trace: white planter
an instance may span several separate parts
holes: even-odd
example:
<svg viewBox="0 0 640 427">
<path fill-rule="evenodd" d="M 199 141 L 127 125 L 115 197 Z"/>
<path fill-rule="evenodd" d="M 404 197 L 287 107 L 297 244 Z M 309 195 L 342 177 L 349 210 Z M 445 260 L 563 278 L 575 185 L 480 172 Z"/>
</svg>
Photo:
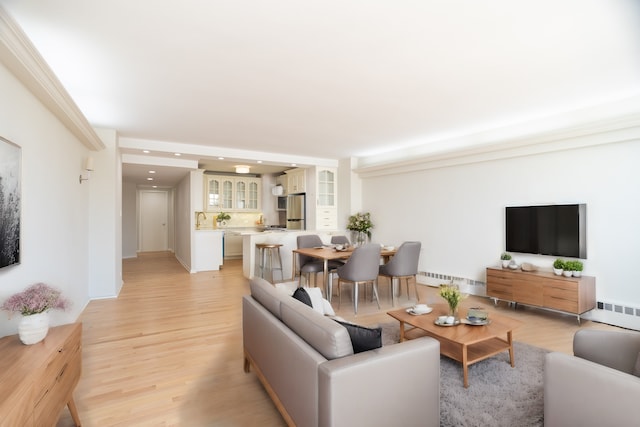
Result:
<svg viewBox="0 0 640 427">
<path fill-rule="evenodd" d="M 49 327 L 49 315 L 47 311 L 41 313 L 25 316 L 22 317 L 18 328 L 19 337 L 23 344 L 28 345 L 37 343 L 43 340 L 47 335 Z"/>
<path fill-rule="evenodd" d="M 571 277 L 573 273 L 572 271 L 565 270 L 563 273 L 564 276 L 567 277 Z"/>
<path fill-rule="evenodd" d="M 581 275 L 581 271 L 573 271 L 573 277 L 580 277 Z"/>
<path fill-rule="evenodd" d="M 563 273 L 563 269 L 559 269 L 555 268 L 553 270 L 555 275 L 561 276 Z"/>
<path fill-rule="evenodd" d="M 502 260 L 502 266 L 503 268 L 507 268 L 509 265 L 511 261 L 512 260 Z"/>
</svg>

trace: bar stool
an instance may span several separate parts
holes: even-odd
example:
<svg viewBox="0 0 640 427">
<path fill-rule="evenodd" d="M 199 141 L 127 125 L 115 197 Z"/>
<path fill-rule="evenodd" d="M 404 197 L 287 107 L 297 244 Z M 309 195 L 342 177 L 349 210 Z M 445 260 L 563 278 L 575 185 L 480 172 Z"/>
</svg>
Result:
<svg viewBox="0 0 640 427">
<path fill-rule="evenodd" d="M 260 277 L 265 278 L 265 271 L 268 267 L 271 273 L 271 283 L 275 283 L 274 276 L 274 270 L 280 270 L 282 282 L 283 280 L 284 282 L 282 262 L 280 252 L 280 248 L 282 244 L 261 243 L 257 243 L 256 248 L 258 251 L 258 256 L 260 272 Z M 277 257 L 278 264 L 274 266 L 275 257 Z M 269 263 L 267 266 L 267 257 L 269 259 Z"/>
</svg>

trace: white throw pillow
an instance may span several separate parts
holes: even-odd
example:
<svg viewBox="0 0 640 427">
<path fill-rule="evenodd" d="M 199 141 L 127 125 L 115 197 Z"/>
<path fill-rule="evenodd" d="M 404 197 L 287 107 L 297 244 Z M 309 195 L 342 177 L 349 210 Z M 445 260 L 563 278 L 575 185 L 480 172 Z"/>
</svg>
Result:
<svg viewBox="0 0 640 427">
<path fill-rule="evenodd" d="M 329 302 L 322 297 L 321 289 L 316 287 L 304 287 L 311 300 L 313 309 L 324 315 L 331 316 L 335 316 L 335 312 Z M 298 282 L 286 282 L 275 284 L 276 289 L 281 290 L 291 296 L 298 287 Z"/>
<path fill-rule="evenodd" d="M 328 301 L 323 299 L 321 289 L 316 287 L 304 287 L 310 297 L 313 309 L 321 314 L 326 315 L 332 315 L 331 313 L 335 314 Z"/>
</svg>

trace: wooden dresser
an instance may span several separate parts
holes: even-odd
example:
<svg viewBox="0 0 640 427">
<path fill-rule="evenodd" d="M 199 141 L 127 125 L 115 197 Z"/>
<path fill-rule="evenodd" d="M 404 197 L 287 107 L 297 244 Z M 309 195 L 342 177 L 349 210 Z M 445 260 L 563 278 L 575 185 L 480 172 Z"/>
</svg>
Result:
<svg viewBox="0 0 640 427">
<path fill-rule="evenodd" d="M 492 298 L 564 312 L 577 315 L 579 323 L 581 314 L 596 307 L 595 286 L 595 277 L 588 276 L 574 277 L 557 276 L 551 272 L 527 272 L 519 270 L 511 270 L 499 268 L 487 268 L 486 272 L 487 296 Z"/>
<path fill-rule="evenodd" d="M 61 410 L 67 405 L 77 426 L 81 425 L 72 395 L 81 374 L 81 338 L 82 326 L 80 322 L 51 328 L 43 341 L 33 345 L 23 345 L 17 335 L 0 338 L 0 427 L 29 426 L 56 426 Z"/>
</svg>

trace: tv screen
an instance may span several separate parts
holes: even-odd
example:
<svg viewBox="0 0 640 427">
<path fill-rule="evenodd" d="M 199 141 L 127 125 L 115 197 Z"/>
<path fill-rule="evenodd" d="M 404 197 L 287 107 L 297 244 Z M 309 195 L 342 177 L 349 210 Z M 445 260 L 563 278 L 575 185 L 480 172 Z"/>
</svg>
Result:
<svg viewBox="0 0 640 427">
<path fill-rule="evenodd" d="M 571 204 L 569 205 L 557 205 L 506 207 L 505 212 L 506 234 L 506 251 L 515 252 L 570 257 L 586 259 L 587 255 L 586 248 L 586 204 Z"/>
</svg>

